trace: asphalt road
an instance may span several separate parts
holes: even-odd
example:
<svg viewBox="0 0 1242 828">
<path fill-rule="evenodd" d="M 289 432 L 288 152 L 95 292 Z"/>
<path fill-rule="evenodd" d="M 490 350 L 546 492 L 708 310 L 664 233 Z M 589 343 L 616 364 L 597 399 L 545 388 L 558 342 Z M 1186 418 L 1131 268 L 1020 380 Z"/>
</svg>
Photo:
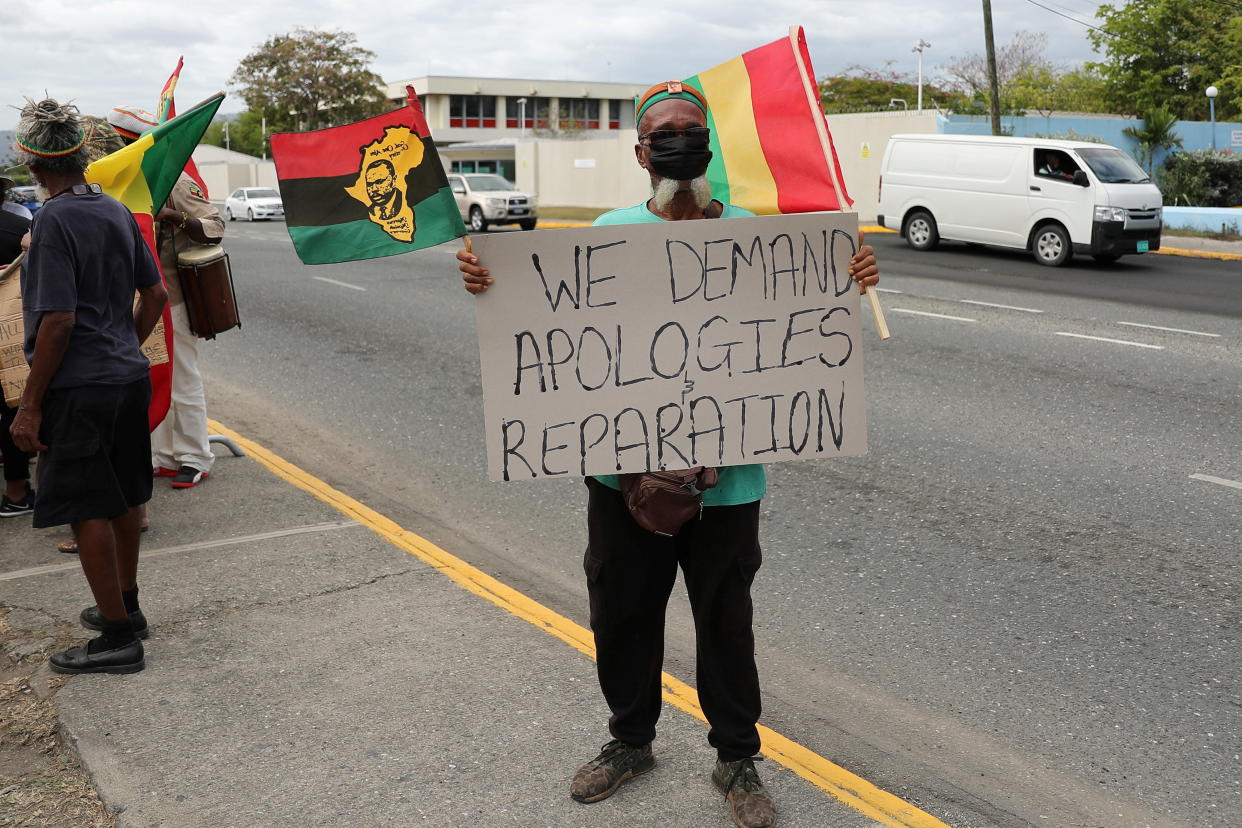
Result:
<svg viewBox="0 0 1242 828">
<path fill-rule="evenodd" d="M 949 245 L 931 255 L 909 251 L 894 237 L 876 235 L 892 339 L 865 341 L 871 455 L 862 458 L 772 466 L 762 532 L 765 562 L 756 583 L 756 628 L 767 725 L 956 826 L 1227 826 L 1242 809 L 1238 629 L 1242 489 L 1226 485 L 1242 477 L 1242 265 L 1157 255 L 1051 270 L 1014 254 Z M 280 224 L 230 224 L 228 236 L 244 327 L 204 346 L 210 414 L 579 623 L 588 621 L 581 563 L 585 491 L 577 481 L 489 484 L 485 476 L 473 311 L 454 270 L 453 245 L 394 258 L 338 266 L 302 267 Z M 687 606 L 678 597 L 669 626 L 667 670 L 693 682 L 693 642 Z"/>
</svg>

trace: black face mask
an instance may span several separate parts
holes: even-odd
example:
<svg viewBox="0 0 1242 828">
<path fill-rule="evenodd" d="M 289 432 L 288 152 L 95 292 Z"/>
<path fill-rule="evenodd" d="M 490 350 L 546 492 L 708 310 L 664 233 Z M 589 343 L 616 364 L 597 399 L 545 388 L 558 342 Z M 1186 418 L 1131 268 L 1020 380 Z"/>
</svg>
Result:
<svg viewBox="0 0 1242 828">
<path fill-rule="evenodd" d="M 682 181 L 688 181 L 704 175 L 713 154 L 708 148 L 710 139 L 706 136 L 701 137 L 681 135 L 668 137 L 654 137 L 650 142 L 650 152 L 649 161 L 652 171 L 664 178 Z"/>
</svg>

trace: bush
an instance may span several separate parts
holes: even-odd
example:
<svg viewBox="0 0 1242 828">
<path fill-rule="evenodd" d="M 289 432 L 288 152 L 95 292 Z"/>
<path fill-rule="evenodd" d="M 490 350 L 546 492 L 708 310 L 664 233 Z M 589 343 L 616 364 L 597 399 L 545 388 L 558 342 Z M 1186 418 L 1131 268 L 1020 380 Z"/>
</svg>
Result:
<svg viewBox="0 0 1242 828">
<path fill-rule="evenodd" d="M 1242 154 L 1201 150 L 1170 155 L 1165 161 L 1159 177 L 1159 182 L 1166 205 L 1187 204 L 1191 206 L 1218 207 L 1231 207 L 1242 206 Z"/>
<path fill-rule="evenodd" d="M 1086 134 L 1077 132 L 1072 127 L 1062 132 L 1057 132 L 1045 134 L 1041 134 L 1037 133 L 1030 136 L 1031 138 L 1050 140 L 1062 140 L 1103 144 L 1107 143 L 1104 139 L 1097 135 L 1089 133 Z"/>
</svg>

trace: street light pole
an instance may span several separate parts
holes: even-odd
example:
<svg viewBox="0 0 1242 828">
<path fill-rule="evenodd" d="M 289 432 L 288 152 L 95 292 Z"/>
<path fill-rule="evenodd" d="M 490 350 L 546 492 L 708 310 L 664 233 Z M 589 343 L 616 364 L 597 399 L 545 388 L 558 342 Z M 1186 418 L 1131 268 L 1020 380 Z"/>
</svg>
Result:
<svg viewBox="0 0 1242 828">
<path fill-rule="evenodd" d="M 525 132 L 525 116 L 527 101 L 526 97 L 522 97 L 517 100 L 519 108 L 519 120 L 520 136 L 524 136 Z"/>
<path fill-rule="evenodd" d="M 918 78 L 917 101 L 916 111 L 921 112 L 923 107 L 922 105 L 923 97 L 923 52 L 925 48 L 929 48 L 932 45 L 921 38 L 912 50 L 918 54 Z"/>
<path fill-rule="evenodd" d="M 1215 85 L 1207 87 L 1206 94 L 1209 100 L 1211 129 L 1211 142 L 1212 150 L 1216 151 L 1217 147 L 1216 142 L 1215 119 L 1215 100 L 1218 94 L 1218 88 Z"/>
</svg>

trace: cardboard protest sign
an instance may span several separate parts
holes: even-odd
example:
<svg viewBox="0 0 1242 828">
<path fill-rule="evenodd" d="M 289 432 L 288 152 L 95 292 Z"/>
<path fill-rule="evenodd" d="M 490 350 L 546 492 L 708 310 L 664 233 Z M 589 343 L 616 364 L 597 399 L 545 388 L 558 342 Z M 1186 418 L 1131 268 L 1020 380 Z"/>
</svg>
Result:
<svg viewBox="0 0 1242 828">
<path fill-rule="evenodd" d="M 24 350 L 25 335 L 20 286 L 20 268 L 14 268 L 7 277 L 0 281 L 0 384 L 6 404 L 15 408 L 20 401 L 29 372 Z M 164 334 L 164 323 L 162 318 L 141 348 L 152 367 L 170 362 Z"/>
<path fill-rule="evenodd" d="M 21 304 L 20 279 L 20 268 L 14 268 L 0 283 L 0 384 L 6 404 L 11 407 L 16 407 L 20 401 L 29 371 L 24 352 L 24 323 Z"/>
<path fill-rule="evenodd" d="M 859 293 L 848 274 L 848 261 L 856 249 L 856 214 L 813 213 L 720 220 L 661 222 L 571 230 L 487 235 L 474 240 L 474 249 L 495 283 L 476 300 L 489 474 L 494 481 L 772 462 L 867 453 Z"/>
</svg>

